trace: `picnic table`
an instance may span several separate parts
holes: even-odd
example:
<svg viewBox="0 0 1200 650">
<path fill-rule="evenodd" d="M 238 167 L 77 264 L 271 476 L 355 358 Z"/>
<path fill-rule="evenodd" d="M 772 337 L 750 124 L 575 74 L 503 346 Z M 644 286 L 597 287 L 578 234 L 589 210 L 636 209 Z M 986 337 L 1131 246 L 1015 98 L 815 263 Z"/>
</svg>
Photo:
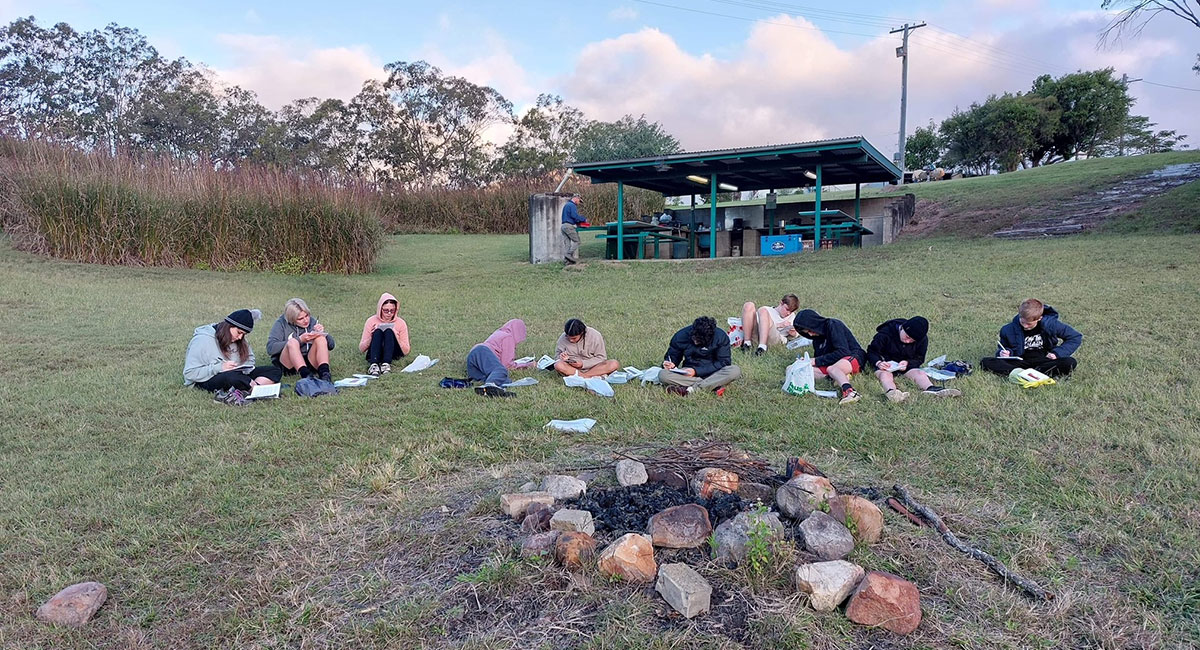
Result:
<svg viewBox="0 0 1200 650">
<path fill-rule="evenodd" d="M 625 221 L 622 225 L 621 243 L 624 247 L 624 258 L 644 259 L 647 240 L 654 246 L 654 258 L 659 258 L 659 244 L 687 241 L 687 238 L 673 234 L 670 227 L 652 224 L 640 221 Z M 591 231 L 603 231 L 595 238 L 607 240 L 605 259 L 617 259 L 618 244 L 617 222 L 609 222 L 603 225 L 580 227 L 576 230 Z"/>
<path fill-rule="evenodd" d="M 837 220 L 837 223 L 821 223 L 820 228 L 821 233 L 816 233 L 816 222 L 812 225 L 783 225 L 782 232 L 789 233 L 809 234 L 815 242 L 830 240 L 844 234 L 874 234 L 871 230 L 864 227 L 852 216 L 840 210 L 829 209 L 820 211 L 821 219 Z M 817 217 L 817 211 L 800 211 L 797 216 L 804 217 Z M 815 247 L 821 247 L 818 242 Z"/>
</svg>

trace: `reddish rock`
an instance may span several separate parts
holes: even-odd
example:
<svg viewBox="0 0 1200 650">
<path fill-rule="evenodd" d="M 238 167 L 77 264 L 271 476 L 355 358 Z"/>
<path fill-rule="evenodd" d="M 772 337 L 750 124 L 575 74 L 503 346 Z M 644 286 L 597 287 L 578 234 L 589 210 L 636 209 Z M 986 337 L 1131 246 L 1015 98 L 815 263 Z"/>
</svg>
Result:
<svg viewBox="0 0 1200 650">
<path fill-rule="evenodd" d="M 572 531 L 559 533 L 555 545 L 555 557 L 560 564 L 569 569 L 580 569 L 594 557 L 597 543 L 591 535 L 581 532 Z"/>
<path fill-rule="evenodd" d="M 560 531 L 549 531 L 534 534 L 525 540 L 522 546 L 521 553 L 521 557 L 530 557 L 554 554 L 557 540 L 560 534 Z"/>
<path fill-rule="evenodd" d="M 66 587 L 37 609 L 36 616 L 39 620 L 56 625 L 75 627 L 81 627 L 87 623 L 107 599 L 107 589 L 103 584 L 96 582 L 83 582 Z"/>
<path fill-rule="evenodd" d="M 881 511 L 874 503 L 861 497 L 849 495 L 837 495 L 827 499 L 830 508 L 829 513 L 832 517 L 849 528 L 856 541 L 868 544 L 873 544 L 878 541 L 882 533 L 884 523 Z"/>
<path fill-rule="evenodd" d="M 744 481 L 739 481 L 737 492 L 738 496 L 747 501 L 753 502 L 758 501 L 768 506 L 770 506 L 774 501 L 775 490 L 768 485 L 759 483 Z"/>
<path fill-rule="evenodd" d="M 542 503 L 533 503 L 529 505 L 521 525 L 522 531 L 528 533 L 535 533 L 548 531 L 550 528 L 550 523 L 553 512 L 552 508 Z"/>
<path fill-rule="evenodd" d="M 657 573 L 657 565 L 654 558 L 653 544 L 650 538 L 636 533 L 627 533 L 604 549 L 597 562 L 598 569 L 602 572 L 635 583 L 647 583 L 653 581 Z"/>
<path fill-rule="evenodd" d="M 706 499 L 711 498 L 715 492 L 736 493 L 739 483 L 739 478 L 736 473 L 718 468 L 706 468 L 697 472 L 693 478 L 692 483 L 695 492 Z"/>
<path fill-rule="evenodd" d="M 873 571 L 867 573 L 851 597 L 846 609 L 846 615 L 851 621 L 863 625 L 883 628 L 901 635 L 909 634 L 917 628 L 922 618 L 919 599 L 919 592 L 915 584 L 887 572 Z"/>
<path fill-rule="evenodd" d="M 694 548 L 705 544 L 713 529 L 706 509 L 698 504 L 686 504 L 665 509 L 649 518 L 647 529 L 654 546 L 669 548 Z"/>
<path fill-rule="evenodd" d="M 681 473 L 671 470 L 662 469 L 653 465 L 649 465 L 646 469 L 647 473 L 647 482 L 656 483 L 660 483 L 676 489 L 686 490 L 688 486 L 688 481 Z"/>
</svg>

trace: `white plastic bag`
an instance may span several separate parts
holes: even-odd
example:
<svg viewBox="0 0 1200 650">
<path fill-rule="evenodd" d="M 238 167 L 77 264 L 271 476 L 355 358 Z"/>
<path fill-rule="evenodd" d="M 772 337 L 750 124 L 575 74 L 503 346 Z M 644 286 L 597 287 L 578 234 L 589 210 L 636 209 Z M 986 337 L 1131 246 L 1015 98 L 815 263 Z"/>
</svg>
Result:
<svg viewBox="0 0 1200 650">
<path fill-rule="evenodd" d="M 426 369 L 438 363 L 439 359 L 431 359 L 428 355 L 420 354 L 407 366 L 401 371 L 407 373 L 418 372 Z"/>
<path fill-rule="evenodd" d="M 727 332 L 730 340 L 731 347 L 736 348 L 744 343 L 745 337 L 742 318 L 738 317 L 729 317 L 727 320 L 729 328 Z"/>
<path fill-rule="evenodd" d="M 591 378 L 585 378 L 577 374 L 572 376 L 564 377 L 564 383 L 569 387 L 582 387 L 595 394 L 605 397 L 613 397 L 615 393 L 610 385 L 605 381 L 597 377 Z"/>
<path fill-rule="evenodd" d="M 654 366 L 642 372 L 641 379 L 641 384 L 644 385 L 647 383 L 657 384 L 661 384 L 659 377 L 662 370 L 662 367 Z"/>
<path fill-rule="evenodd" d="M 787 367 L 782 388 L 783 392 L 794 395 L 801 395 L 813 391 L 815 379 L 812 362 L 807 352 Z"/>
<path fill-rule="evenodd" d="M 547 424 L 543 428 L 555 430 L 568 433 L 588 433 L 593 426 L 598 422 L 594 419 L 588 418 L 581 418 L 573 420 L 565 420 L 553 419 Z"/>
<path fill-rule="evenodd" d="M 627 383 L 629 379 L 629 375 L 623 371 L 614 371 L 608 375 L 606 381 L 610 384 L 614 385 Z"/>
</svg>

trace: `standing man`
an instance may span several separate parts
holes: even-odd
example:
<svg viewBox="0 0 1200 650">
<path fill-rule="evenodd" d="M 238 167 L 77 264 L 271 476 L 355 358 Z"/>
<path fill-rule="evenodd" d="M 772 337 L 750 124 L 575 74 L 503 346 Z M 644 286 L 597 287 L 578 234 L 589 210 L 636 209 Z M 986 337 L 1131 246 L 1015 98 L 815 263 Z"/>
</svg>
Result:
<svg viewBox="0 0 1200 650">
<path fill-rule="evenodd" d="M 662 365 L 663 370 L 659 376 L 667 391 L 677 395 L 686 396 L 698 389 L 712 390 L 719 396 L 724 395 L 725 386 L 742 376 L 740 368 L 731 362 L 730 340 L 725 332 L 716 326 L 715 320 L 710 317 L 699 317 L 691 325 L 680 330 L 672 337 Z"/>
<path fill-rule="evenodd" d="M 567 238 L 567 249 L 565 255 L 565 262 L 568 266 L 578 263 L 577 254 L 580 242 L 577 230 L 577 225 L 588 226 L 587 220 L 578 211 L 578 207 L 581 202 L 581 195 L 575 194 L 568 201 L 562 211 L 561 222 L 562 220 L 561 231 Z"/>
</svg>

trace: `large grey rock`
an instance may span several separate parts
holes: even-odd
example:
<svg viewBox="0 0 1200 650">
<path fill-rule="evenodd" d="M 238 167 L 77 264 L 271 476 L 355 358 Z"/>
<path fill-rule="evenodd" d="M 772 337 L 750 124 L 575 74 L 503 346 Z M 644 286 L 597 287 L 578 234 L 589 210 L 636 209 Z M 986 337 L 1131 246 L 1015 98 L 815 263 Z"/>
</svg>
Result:
<svg viewBox="0 0 1200 650">
<path fill-rule="evenodd" d="M 87 623 L 107 599 L 107 588 L 99 582 L 83 582 L 66 587 L 37 609 L 36 616 L 39 620 L 56 625 L 75 627 L 81 627 Z"/>
<path fill-rule="evenodd" d="M 518 521 L 522 519 L 531 503 L 542 503 L 549 506 L 554 504 L 554 497 L 546 492 L 529 492 L 514 493 L 501 495 L 500 499 L 502 511 L 513 519 Z"/>
<path fill-rule="evenodd" d="M 646 483 L 648 479 L 648 474 L 645 466 L 643 463 L 630 459 L 622 459 L 616 463 L 616 474 L 618 482 L 621 486 L 629 486 L 640 485 Z"/>
<path fill-rule="evenodd" d="M 583 510 L 563 509 L 555 513 L 550 520 L 550 526 L 551 530 L 567 531 L 572 532 L 581 532 L 591 535 L 595 533 L 594 521 L 591 513 Z"/>
<path fill-rule="evenodd" d="M 756 523 L 761 522 L 769 539 L 783 539 L 785 529 L 777 514 L 773 512 L 760 513 L 752 512 L 744 512 L 718 526 L 714 532 L 714 542 L 716 546 L 713 552 L 714 558 L 721 562 L 737 564 L 746 561 L 746 546 L 749 541 L 751 528 L 757 528 Z"/>
<path fill-rule="evenodd" d="M 830 516 L 822 512 L 813 512 L 800 524 L 800 530 L 805 545 L 809 551 L 824 560 L 839 560 L 853 551 L 855 543 L 853 537 L 848 529 Z"/>
<path fill-rule="evenodd" d="M 685 563 L 663 564 L 658 571 L 658 578 L 655 586 L 656 590 L 672 607 L 687 619 L 709 611 L 712 589 L 708 581 Z"/>
<path fill-rule="evenodd" d="M 686 504 L 668 508 L 650 517 L 646 528 L 655 546 L 670 548 L 694 548 L 705 544 L 712 531 L 712 526 L 706 509 L 698 504 Z"/>
<path fill-rule="evenodd" d="M 549 475 L 544 478 L 541 486 L 541 490 L 550 494 L 558 501 L 578 498 L 586 492 L 587 484 L 583 481 L 573 476 L 557 475 Z"/>
<path fill-rule="evenodd" d="M 836 493 L 831 483 L 826 478 L 807 474 L 799 474 L 780 487 L 776 492 L 776 505 L 784 515 L 794 519 L 802 519 L 810 513 L 820 507 L 821 503 Z"/>
<path fill-rule="evenodd" d="M 856 564 L 841 560 L 800 565 L 796 568 L 795 581 L 798 590 L 808 595 L 810 604 L 816 611 L 831 611 L 836 608 L 847 598 L 864 575 L 864 569 Z"/>
</svg>

